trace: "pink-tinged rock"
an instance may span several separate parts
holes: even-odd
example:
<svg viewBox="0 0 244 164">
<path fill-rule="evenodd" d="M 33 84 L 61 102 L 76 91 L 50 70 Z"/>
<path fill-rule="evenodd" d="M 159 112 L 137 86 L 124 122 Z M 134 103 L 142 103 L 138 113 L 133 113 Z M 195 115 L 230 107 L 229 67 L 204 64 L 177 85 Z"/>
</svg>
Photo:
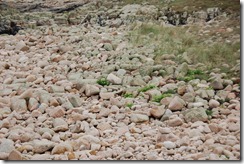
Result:
<svg viewBox="0 0 244 164">
<path fill-rule="evenodd" d="M 28 102 L 28 108 L 31 112 L 32 111 L 38 108 L 39 104 L 39 103 L 36 99 L 31 97 Z"/>
<path fill-rule="evenodd" d="M 122 126 L 124 127 L 119 127 L 116 132 L 116 135 L 120 136 L 126 133 L 127 132 L 129 132 L 129 130 L 128 126 Z"/>
<path fill-rule="evenodd" d="M 168 125 L 172 127 L 179 126 L 183 124 L 183 120 L 181 118 L 177 117 L 172 119 L 171 118 L 168 122 Z"/>
<path fill-rule="evenodd" d="M 112 127 L 109 123 L 103 122 L 104 123 L 100 123 L 97 125 L 97 129 L 102 130 L 100 131 L 104 131 L 112 128 Z"/>
<path fill-rule="evenodd" d="M 227 98 L 231 99 L 235 99 L 236 97 L 235 93 L 231 93 L 233 92 L 229 93 L 228 92 Z"/>
<path fill-rule="evenodd" d="M 169 105 L 170 103 L 173 99 L 172 97 L 166 97 L 164 98 L 159 102 L 163 105 Z"/>
<path fill-rule="evenodd" d="M 28 75 L 26 78 L 26 82 L 32 82 L 36 80 L 37 79 L 35 75 Z"/>
<path fill-rule="evenodd" d="M 90 96 L 98 94 L 100 91 L 100 90 L 97 86 L 93 85 L 89 85 L 89 84 L 85 86 L 85 92 L 86 96 Z"/>
<path fill-rule="evenodd" d="M 107 76 L 107 80 L 111 82 L 113 84 L 121 84 L 122 83 L 122 79 L 118 77 L 111 73 Z"/>
<path fill-rule="evenodd" d="M 50 117 L 56 118 L 61 117 L 65 115 L 65 109 L 64 111 L 63 107 L 59 106 L 54 108 L 49 108 L 48 113 Z"/>
<path fill-rule="evenodd" d="M 112 92 L 100 92 L 99 96 L 103 99 L 106 100 L 111 99 L 109 98 L 114 97 L 114 93 Z"/>
<path fill-rule="evenodd" d="M 53 149 L 52 150 L 51 154 L 64 154 L 66 152 L 72 152 L 73 150 L 72 146 L 70 144 L 66 143 L 62 143 L 55 145 Z"/>
<path fill-rule="evenodd" d="M 12 97 L 10 101 L 11 101 L 11 107 L 12 111 L 15 111 L 19 113 L 23 113 L 27 112 L 27 107 L 26 100 L 24 99 L 20 99 L 17 97 Z"/>
<path fill-rule="evenodd" d="M 161 118 L 164 114 L 166 110 L 164 107 L 165 106 L 157 106 L 159 107 L 155 107 L 150 110 L 150 114 L 154 117 L 157 118 Z"/>
<path fill-rule="evenodd" d="M 22 160 L 22 156 L 20 152 L 16 150 L 15 150 L 11 151 L 11 153 L 9 155 L 8 160 Z"/>
<path fill-rule="evenodd" d="M 212 123 L 208 125 L 211 131 L 215 133 L 217 133 L 221 130 L 220 129 L 217 124 Z"/>
<path fill-rule="evenodd" d="M 50 106 L 54 106 L 55 107 L 60 105 L 56 99 L 54 98 L 50 98 L 49 106 L 50 104 Z"/>
<path fill-rule="evenodd" d="M 236 104 L 235 108 L 236 110 L 240 110 L 240 103 Z"/>
<path fill-rule="evenodd" d="M 53 122 L 53 128 L 54 126 L 53 130 L 56 132 L 61 131 L 67 131 L 68 129 L 68 125 L 66 121 L 64 119 L 60 118 L 55 118 Z"/>
<path fill-rule="evenodd" d="M 19 97 L 21 99 L 26 99 L 27 98 L 28 99 L 32 97 L 33 95 L 34 90 L 32 89 L 28 89 L 24 91 Z"/>
<path fill-rule="evenodd" d="M 169 109 L 173 111 L 177 110 L 181 110 L 185 105 L 185 104 L 184 100 L 183 100 L 177 96 L 175 96 L 171 101 L 168 107 Z"/>
<path fill-rule="evenodd" d="M 32 144 L 33 146 L 33 152 L 38 153 L 43 153 L 53 148 L 55 144 L 55 143 L 45 139 L 37 140 L 37 139 L 31 142 L 34 144 Z"/>
<path fill-rule="evenodd" d="M 213 99 L 212 98 L 209 102 L 209 107 L 211 108 L 215 108 L 221 105 L 220 104 L 218 101 L 217 101 Z"/>
<path fill-rule="evenodd" d="M 16 50 L 23 51 L 28 51 L 29 49 L 29 48 L 25 43 L 24 41 L 21 41 L 17 43 L 15 47 Z"/>
</svg>

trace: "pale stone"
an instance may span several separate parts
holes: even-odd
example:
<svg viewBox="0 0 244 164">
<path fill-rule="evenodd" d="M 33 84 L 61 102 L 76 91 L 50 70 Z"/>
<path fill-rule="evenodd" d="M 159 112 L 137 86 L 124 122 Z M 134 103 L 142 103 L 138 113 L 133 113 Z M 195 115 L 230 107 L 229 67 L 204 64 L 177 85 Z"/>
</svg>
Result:
<svg viewBox="0 0 244 164">
<path fill-rule="evenodd" d="M 132 122 L 139 123 L 144 122 L 149 120 L 149 117 L 147 115 L 141 114 L 131 114 L 130 118 Z"/>
<path fill-rule="evenodd" d="M 107 80 L 111 82 L 113 84 L 118 84 L 116 85 L 121 84 L 122 84 L 122 79 L 118 77 L 111 73 L 107 76 Z"/>
<path fill-rule="evenodd" d="M 177 110 L 181 110 L 185 105 L 185 104 L 184 100 L 181 99 L 177 96 L 175 96 L 171 101 L 168 107 L 169 109 L 173 111 Z"/>
</svg>

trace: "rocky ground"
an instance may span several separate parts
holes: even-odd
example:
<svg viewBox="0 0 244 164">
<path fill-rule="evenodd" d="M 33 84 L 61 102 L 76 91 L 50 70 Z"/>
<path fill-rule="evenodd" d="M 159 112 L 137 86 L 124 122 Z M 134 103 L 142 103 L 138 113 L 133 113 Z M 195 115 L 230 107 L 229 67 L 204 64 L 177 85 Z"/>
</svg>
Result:
<svg viewBox="0 0 244 164">
<path fill-rule="evenodd" d="M 209 39 L 225 42 L 234 42 L 240 40 L 240 33 L 231 33 L 241 25 L 224 27 L 221 23 L 235 19 L 239 20 L 237 15 L 229 14 L 217 8 L 210 8 L 205 11 L 198 11 L 186 16 L 173 11 L 158 8 L 154 5 L 143 4 L 137 5 L 123 4 L 118 1 L 110 1 L 106 3 L 99 1 L 68 0 L 64 1 L 39 1 L 29 0 L 13 2 L 3 0 L 1 18 L 6 23 L 13 21 L 21 28 L 16 35 L 0 34 L 0 158 L 7 160 L 240 160 L 240 79 L 239 74 L 240 60 L 233 66 L 229 66 L 228 60 L 222 64 L 232 71 L 231 76 L 217 68 L 206 71 L 207 79 L 194 78 L 189 80 L 182 78 L 191 74 L 202 73 L 196 70 L 202 65 L 191 63 L 188 55 L 183 55 L 184 62 L 178 63 L 173 60 L 178 54 L 167 54 L 162 57 L 162 63 L 155 63 L 154 48 L 147 45 L 135 46 L 130 42 L 129 32 L 140 27 L 142 22 L 156 23 L 172 28 L 186 24 L 201 27 L 196 33 L 202 37 L 212 28 L 217 35 Z M 224 37 L 218 35 L 223 33 L 228 35 Z M 8 8 L 11 4 L 15 9 Z"/>
</svg>

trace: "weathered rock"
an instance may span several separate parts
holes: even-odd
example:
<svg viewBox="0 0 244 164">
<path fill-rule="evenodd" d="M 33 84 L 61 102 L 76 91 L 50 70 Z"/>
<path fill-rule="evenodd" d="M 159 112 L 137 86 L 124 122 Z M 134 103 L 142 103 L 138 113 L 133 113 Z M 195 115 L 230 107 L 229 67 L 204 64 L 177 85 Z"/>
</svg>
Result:
<svg viewBox="0 0 244 164">
<path fill-rule="evenodd" d="M 184 115 L 184 120 L 185 118 L 186 122 L 191 122 L 202 121 L 204 122 L 208 120 L 208 115 L 206 113 L 206 109 L 202 108 L 192 108 L 194 109 L 189 109 L 181 113 Z"/>
<path fill-rule="evenodd" d="M 64 131 L 68 130 L 68 125 L 66 121 L 64 119 L 60 118 L 55 118 L 53 122 L 53 128 L 54 126 L 53 130 L 56 132 L 60 131 Z"/>
<path fill-rule="evenodd" d="M 164 121 L 169 119 L 169 117 L 173 114 L 171 110 L 167 109 L 166 110 L 164 114 L 161 118 L 160 121 Z"/>
<path fill-rule="evenodd" d="M 215 108 L 219 106 L 221 104 L 219 102 L 213 99 L 212 98 L 209 102 L 209 107 L 211 108 Z"/>
<path fill-rule="evenodd" d="M 54 142 L 49 141 L 45 139 L 40 139 L 42 140 L 34 140 L 33 143 L 33 151 L 36 153 L 43 153 L 53 148 L 55 144 L 54 143 Z"/>
<path fill-rule="evenodd" d="M 73 107 L 80 107 L 82 103 L 82 100 L 79 95 L 72 95 L 68 96 L 68 98 Z"/>
<path fill-rule="evenodd" d="M 223 83 L 222 85 L 223 81 L 223 80 L 219 78 L 217 78 L 213 80 L 213 83 L 212 81 L 210 85 L 214 88 L 213 89 L 219 90 L 224 88 Z"/>
<path fill-rule="evenodd" d="M 163 146 L 168 149 L 172 149 L 176 148 L 176 144 L 173 142 L 169 141 L 165 141 L 164 143 L 163 141 Z"/>
<path fill-rule="evenodd" d="M 19 97 L 21 99 L 28 99 L 32 97 L 33 95 L 33 89 L 28 89 L 22 93 Z"/>
<path fill-rule="evenodd" d="M 98 94 L 100 91 L 100 90 L 97 86 L 93 85 L 89 85 L 89 84 L 85 86 L 85 92 L 86 96 L 90 96 Z"/>
<path fill-rule="evenodd" d="M 180 99 L 178 96 L 175 96 L 170 103 L 168 107 L 169 109 L 173 111 L 177 110 L 181 110 L 185 105 L 185 104 L 184 100 Z"/>
<path fill-rule="evenodd" d="M 8 153 L 12 152 L 15 148 L 14 146 L 14 142 L 12 140 L 8 139 L 1 139 L 0 150 L 1 153 Z"/>
<path fill-rule="evenodd" d="M 49 108 L 48 113 L 50 117 L 56 118 L 61 117 L 65 115 L 65 109 L 64 111 L 63 107 L 59 106 L 54 108 Z"/>
<path fill-rule="evenodd" d="M 8 160 L 22 160 L 22 156 L 20 152 L 16 150 L 15 150 L 11 151 L 11 153 L 9 155 Z"/>
<path fill-rule="evenodd" d="M 29 48 L 25 43 L 25 42 L 21 40 L 21 41 L 17 43 L 15 49 L 17 50 L 24 51 L 28 51 L 29 49 Z"/>
<path fill-rule="evenodd" d="M 177 117 L 172 119 L 171 118 L 168 122 L 168 125 L 173 127 L 182 125 L 183 124 L 183 120 L 181 118 Z"/>
<path fill-rule="evenodd" d="M 157 118 L 161 118 L 164 114 L 166 110 L 164 107 L 165 106 L 160 106 L 158 107 L 153 108 L 150 110 L 150 114 L 154 117 Z"/>
<path fill-rule="evenodd" d="M 116 85 L 121 84 L 122 84 L 122 79 L 118 77 L 111 73 L 107 76 L 107 80 L 111 82 L 113 84 L 118 84 Z"/>
<path fill-rule="evenodd" d="M 144 122 L 149 120 L 149 117 L 147 115 L 141 114 L 131 114 L 130 118 L 131 122 L 139 123 Z"/>
<path fill-rule="evenodd" d="M 54 146 L 54 148 L 52 150 L 51 154 L 64 154 L 66 152 L 72 152 L 73 150 L 72 146 L 70 144 L 63 142 L 65 143 L 60 143 Z"/>
<path fill-rule="evenodd" d="M 23 113 L 27 112 L 27 107 L 26 100 L 24 99 L 20 99 L 17 97 L 12 97 L 11 100 L 11 107 L 12 111 L 15 111 L 19 113 Z"/>
<path fill-rule="evenodd" d="M 106 100 L 111 99 L 109 98 L 114 97 L 114 93 L 112 92 L 100 92 L 99 96 L 103 99 Z"/>
<path fill-rule="evenodd" d="M 138 76 L 134 78 L 133 78 L 131 82 L 130 83 L 131 86 L 144 86 L 147 84 L 143 81 L 142 77 Z"/>
<path fill-rule="evenodd" d="M 50 93 L 64 93 L 65 91 L 63 86 L 60 86 L 52 85 L 48 88 L 50 89 Z"/>
</svg>

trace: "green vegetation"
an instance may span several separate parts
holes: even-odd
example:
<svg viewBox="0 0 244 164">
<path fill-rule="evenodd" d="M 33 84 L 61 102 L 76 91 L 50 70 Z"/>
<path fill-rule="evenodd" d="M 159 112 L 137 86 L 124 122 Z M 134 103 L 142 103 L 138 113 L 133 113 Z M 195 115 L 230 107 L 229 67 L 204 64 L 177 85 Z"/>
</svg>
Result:
<svg viewBox="0 0 244 164">
<path fill-rule="evenodd" d="M 132 44 L 137 47 L 142 46 L 154 47 L 154 59 L 156 64 L 163 64 L 162 56 L 166 54 L 176 54 L 175 62 L 177 63 L 180 61 L 177 61 L 184 52 L 186 52 L 188 56 L 193 63 L 192 64 L 202 63 L 210 70 L 214 68 L 221 68 L 222 64 L 227 62 L 230 66 L 230 67 L 236 64 L 236 60 L 240 60 L 240 42 L 234 42 L 230 43 L 224 42 L 217 41 L 210 44 L 205 41 L 209 39 L 212 40 L 212 36 L 201 36 L 201 38 L 197 32 L 201 29 L 199 27 L 194 30 L 196 32 L 189 31 L 189 27 L 168 27 L 162 26 L 155 24 L 151 24 L 145 23 L 136 27 L 129 34 L 129 39 Z M 198 74 L 201 72 L 195 72 L 194 76 L 205 78 L 203 74 Z M 188 77 L 184 80 L 189 81 L 192 77 Z M 216 35 L 216 30 L 215 32 L 213 35 Z M 220 38 L 219 36 L 216 38 Z"/>
<path fill-rule="evenodd" d="M 127 107 L 131 108 L 134 104 L 133 103 L 129 103 L 125 105 L 127 106 L 125 107 Z"/>
<path fill-rule="evenodd" d="M 154 96 L 152 101 L 155 102 L 161 103 L 160 102 L 161 100 L 166 97 L 170 97 L 173 95 L 169 93 L 164 93 L 164 94 L 156 96 Z"/>
<path fill-rule="evenodd" d="M 176 92 L 176 90 L 169 89 L 169 91 L 168 89 L 165 93 L 164 91 L 164 94 L 175 94 Z"/>
<path fill-rule="evenodd" d="M 140 89 L 139 88 L 139 92 L 145 92 L 154 88 L 156 88 L 156 86 L 154 85 L 149 85 L 144 87 Z"/>
<path fill-rule="evenodd" d="M 203 0 L 205 1 L 199 0 L 175 0 L 168 3 L 163 0 L 149 0 L 151 1 L 145 0 L 122 0 L 122 4 L 124 5 L 129 4 L 140 4 L 145 3 L 153 5 L 160 7 L 159 8 L 167 6 L 172 8 L 174 10 L 179 12 L 183 12 L 185 11 L 190 12 L 194 11 L 205 10 L 208 8 L 214 7 L 218 7 L 224 10 L 229 13 L 238 12 L 240 11 L 240 1 L 230 0 L 221 0 L 223 1 L 215 0 Z"/>
<path fill-rule="evenodd" d="M 191 80 L 196 79 L 204 80 L 208 80 L 209 77 L 202 71 L 197 69 L 195 70 L 188 70 L 188 71 L 185 77 L 178 78 L 178 80 L 180 80 L 188 82 Z"/>
<path fill-rule="evenodd" d="M 133 94 L 129 93 L 127 93 L 122 96 L 125 98 L 133 98 Z"/>
<path fill-rule="evenodd" d="M 212 110 L 207 110 L 205 111 L 207 115 L 209 120 L 212 118 L 213 112 Z"/>
<path fill-rule="evenodd" d="M 108 85 L 111 83 L 105 78 L 103 76 L 101 79 L 97 80 L 97 82 L 98 84 L 103 86 Z"/>
<path fill-rule="evenodd" d="M 181 11 L 188 11 L 188 12 L 200 10 L 205 10 L 208 8 L 214 7 L 218 7 L 228 12 L 239 12 L 240 10 L 240 3 L 239 1 L 227 0 L 221 0 L 223 1 L 215 0 L 203 0 L 205 1 L 197 0 L 174 0 L 168 5 L 171 7 L 175 10 L 180 12 Z"/>
</svg>

